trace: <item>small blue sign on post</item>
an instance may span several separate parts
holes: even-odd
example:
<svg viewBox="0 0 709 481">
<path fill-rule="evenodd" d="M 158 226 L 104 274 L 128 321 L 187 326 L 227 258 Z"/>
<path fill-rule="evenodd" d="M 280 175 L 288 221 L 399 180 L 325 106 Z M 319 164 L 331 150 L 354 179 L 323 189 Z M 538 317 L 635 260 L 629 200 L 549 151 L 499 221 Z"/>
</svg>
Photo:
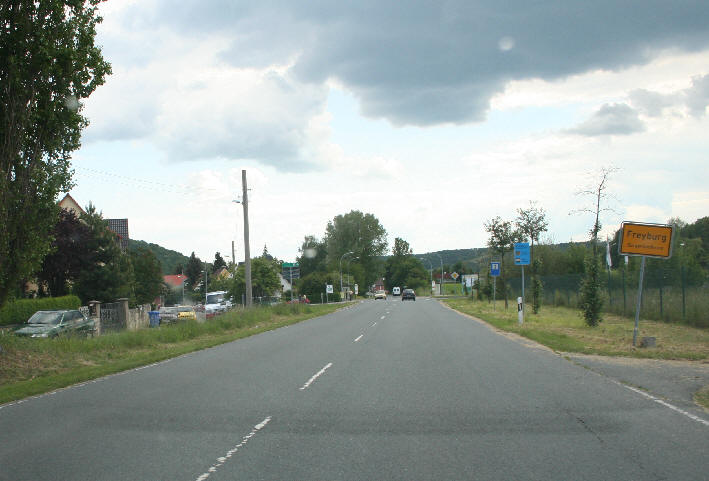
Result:
<svg viewBox="0 0 709 481">
<path fill-rule="evenodd" d="M 521 265 L 521 266 L 530 264 L 530 247 L 529 243 L 523 242 L 525 243 L 514 243 L 514 261 L 515 265 Z"/>
<path fill-rule="evenodd" d="M 496 277 L 500 276 L 500 262 L 491 262 L 490 265 L 490 274 L 492 277 Z"/>
</svg>

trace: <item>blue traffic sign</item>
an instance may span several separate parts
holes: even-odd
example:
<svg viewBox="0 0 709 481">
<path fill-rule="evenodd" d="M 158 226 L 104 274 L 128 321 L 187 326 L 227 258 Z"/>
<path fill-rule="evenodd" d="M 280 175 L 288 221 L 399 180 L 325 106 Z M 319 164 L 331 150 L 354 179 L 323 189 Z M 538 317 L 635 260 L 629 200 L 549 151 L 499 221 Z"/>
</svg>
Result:
<svg viewBox="0 0 709 481">
<path fill-rule="evenodd" d="M 530 247 L 529 243 L 523 242 L 525 243 L 514 243 L 514 261 L 515 265 L 530 265 Z"/>
<path fill-rule="evenodd" d="M 490 265 L 490 274 L 492 277 L 496 277 L 500 276 L 500 262 L 491 262 Z"/>
</svg>

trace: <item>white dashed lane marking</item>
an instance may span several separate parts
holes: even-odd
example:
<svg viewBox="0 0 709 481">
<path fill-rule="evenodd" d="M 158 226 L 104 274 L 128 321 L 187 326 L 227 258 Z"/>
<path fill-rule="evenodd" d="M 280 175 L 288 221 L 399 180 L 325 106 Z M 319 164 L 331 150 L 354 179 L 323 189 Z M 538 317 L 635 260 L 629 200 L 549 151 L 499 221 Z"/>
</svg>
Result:
<svg viewBox="0 0 709 481">
<path fill-rule="evenodd" d="M 354 340 L 354 342 L 358 342 L 362 337 L 363 339 L 363 334 L 361 335 Z"/>
<path fill-rule="evenodd" d="M 300 388 L 298 388 L 302 391 L 306 389 L 319 377 L 328 369 L 332 366 L 332 363 L 330 362 L 322 368 L 319 372 L 314 375 Z"/>
<path fill-rule="evenodd" d="M 207 471 L 196 478 L 196 481 L 205 481 L 211 474 L 216 472 L 219 467 L 226 463 L 229 458 L 230 458 L 252 438 L 255 434 L 266 426 L 271 420 L 271 416 L 267 416 L 261 423 L 257 424 L 249 434 L 243 437 L 240 443 L 236 444 L 233 448 L 226 452 L 224 456 L 217 458 L 217 463 L 213 464 Z"/>
</svg>

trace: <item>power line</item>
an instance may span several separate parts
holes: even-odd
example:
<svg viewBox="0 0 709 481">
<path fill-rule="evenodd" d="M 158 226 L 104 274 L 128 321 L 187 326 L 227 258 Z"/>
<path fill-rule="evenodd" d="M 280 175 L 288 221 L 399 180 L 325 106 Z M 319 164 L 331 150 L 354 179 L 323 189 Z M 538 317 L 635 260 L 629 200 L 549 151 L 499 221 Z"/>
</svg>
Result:
<svg viewBox="0 0 709 481">
<path fill-rule="evenodd" d="M 208 194 L 221 194 L 218 189 L 195 186 L 175 184 L 136 178 L 101 170 L 82 167 L 75 167 L 79 172 L 80 175 L 96 178 L 109 178 L 111 182 L 123 185 L 145 189 L 193 195 Z M 222 194 L 228 196 L 230 194 Z"/>
</svg>

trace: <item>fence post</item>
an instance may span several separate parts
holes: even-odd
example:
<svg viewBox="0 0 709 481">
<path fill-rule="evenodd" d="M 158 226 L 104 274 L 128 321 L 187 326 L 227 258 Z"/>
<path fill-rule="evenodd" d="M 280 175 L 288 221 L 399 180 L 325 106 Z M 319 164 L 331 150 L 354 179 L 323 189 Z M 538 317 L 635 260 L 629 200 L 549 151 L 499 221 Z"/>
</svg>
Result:
<svg viewBox="0 0 709 481">
<path fill-rule="evenodd" d="M 681 265 L 681 280 L 682 302 L 682 316 L 683 322 L 686 322 L 686 310 L 685 287 L 685 270 L 684 265 Z"/>
<path fill-rule="evenodd" d="M 130 312 L 129 311 L 129 298 L 120 298 L 115 301 L 120 304 L 118 311 L 118 320 L 120 324 L 123 328 L 127 328 L 128 326 Z"/>
<path fill-rule="evenodd" d="M 95 300 L 88 303 L 90 315 L 94 320 L 95 324 L 95 332 L 97 336 L 101 336 L 101 302 Z"/>
</svg>

